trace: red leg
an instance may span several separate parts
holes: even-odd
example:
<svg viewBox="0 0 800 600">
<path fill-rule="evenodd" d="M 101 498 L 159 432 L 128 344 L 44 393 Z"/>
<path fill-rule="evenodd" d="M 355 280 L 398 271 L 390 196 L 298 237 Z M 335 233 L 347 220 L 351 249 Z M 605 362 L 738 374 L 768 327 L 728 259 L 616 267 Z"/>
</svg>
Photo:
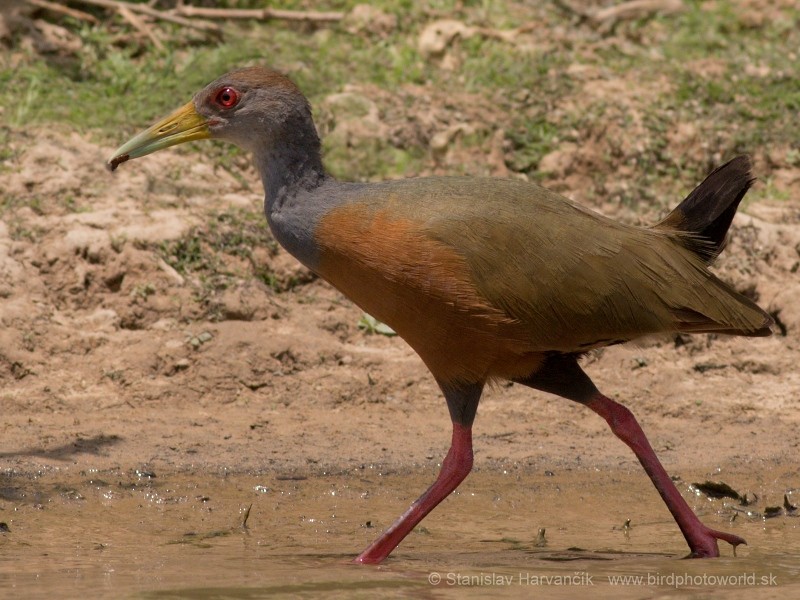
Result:
<svg viewBox="0 0 800 600">
<path fill-rule="evenodd" d="M 376 564 L 382 562 L 428 513 L 458 487 L 472 469 L 473 460 L 471 428 L 454 421 L 453 426 L 452 443 L 435 483 L 415 501 L 405 513 L 401 516 L 375 541 L 366 548 L 353 562 L 364 564 Z"/>
<path fill-rule="evenodd" d="M 680 528 L 691 550 L 690 557 L 718 557 L 719 553 L 716 539 L 721 539 L 735 546 L 746 543 L 744 539 L 738 536 L 714 530 L 704 525 L 693 512 L 684 499 L 661 464 L 634 416 L 626 407 L 597 392 L 588 400 L 583 403 L 606 420 L 614 433 L 632 449 L 652 481 Z"/>
</svg>

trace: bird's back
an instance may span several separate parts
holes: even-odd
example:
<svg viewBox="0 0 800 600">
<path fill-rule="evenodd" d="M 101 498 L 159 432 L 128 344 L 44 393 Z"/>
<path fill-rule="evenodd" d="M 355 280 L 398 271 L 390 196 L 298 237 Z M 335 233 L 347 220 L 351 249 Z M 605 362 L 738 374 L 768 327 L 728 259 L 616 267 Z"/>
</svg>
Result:
<svg viewBox="0 0 800 600">
<path fill-rule="evenodd" d="M 577 205 L 537 185 L 513 180 L 456 177 L 415 179 L 347 186 L 346 200 L 322 217 L 314 234 L 320 249 L 319 273 L 371 314 L 392 326 L 418 351 L 429 367 L 484 376 L 513 377 L 530 368 L 547 352 L 577 352 L 664 331 L 719 332 L 747 335 L 761 335 L 770 318 L 753 303 L 710 274 L 704 260 L 683 243 L 680 232 L 623 225 Z M 455 343 L 462 365 L 440 364 L 450 360 Z"/>
</svg>

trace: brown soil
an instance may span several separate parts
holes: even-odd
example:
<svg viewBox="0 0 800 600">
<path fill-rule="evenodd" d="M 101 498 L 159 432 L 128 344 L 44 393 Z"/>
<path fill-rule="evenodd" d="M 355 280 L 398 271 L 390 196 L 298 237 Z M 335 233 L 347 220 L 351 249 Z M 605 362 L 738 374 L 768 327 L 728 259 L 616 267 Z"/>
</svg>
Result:
<svg viewBox="0 0 800 600">
<path fill-rule="evenodd" d="M 75 134 L 11 132 L 10 149 L 14 156 L 0 175 L 0 187 L 17 205 L 0 223 L 0 388 L 2 439 L 0 451 L 7 476 L 72 469 L 238 472 L 347 471 L 368 463 L 401 470 L 440 462 L 449 442 L 449 421 L 443 399 L 421 362 L 402 340 L 364 332 L 356 325 L 363 314 L 341 294 L 303 270 L 290 256 L 266 243 L 247 258 L 225 254 L 225 286 L 180 273 L 165 262 L 159 248 L 207 229 L 209 221 L 226 211 L 259 212 L 262 192 L 252 171 L 238 178 L 197 154 L 166 152 L 125 165 L 112 176 L 102 168 L 109 151 Z M 668 470 L 700 478 L 728 468 L 746 479 L 729 482 L 746 490 L 748 470 L 797 464 L 800 423 L 798 407 L 800 344 L 800 204 L 796 201 L 752 204 L 736 218 L 730 244 L 715 268 L 778 317 L 776 335 L 761 340 L 690 335 L 607 349 L 586 359 L 587 370 L 602 390 L 633 408 Z M 475 427 L 476 466 L 479 470 L 505 464 L 542 470 L 594 467 L 609 470 L 638 468 L 632 454 L 607 431 L 606 424 L 576 404 L 515 386 L 498 386 L 486 391 Z M 272 287 L 246 274 L 256 261 L 270 268 Z M 798 482 L 775 482 L 779 495 Z M 265 238 L 263 220 L 255 225 Z"/>
</svg>

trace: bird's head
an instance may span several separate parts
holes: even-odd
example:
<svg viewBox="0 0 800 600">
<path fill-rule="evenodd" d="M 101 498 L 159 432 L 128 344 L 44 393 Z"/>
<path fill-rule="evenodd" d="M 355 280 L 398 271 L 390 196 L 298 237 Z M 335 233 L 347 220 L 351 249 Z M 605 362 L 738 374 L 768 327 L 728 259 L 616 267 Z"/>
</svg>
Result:
<svg viewBox="0 0 800 600">
<path fill-rule="evenodd" d="M 311 111 L 307 100 L 293 82 L 283 75 L 263 67 L 249 67 L 228 73 L 200 90 L 190 102 L 134 137 L 117 149 L 107 163 L 111 171 L 127 160 L 140 157 L 171 146 L 194 140 L 214 138 L 226 140 L 258 155 L 267 152 L 272 148 L 300 143 L 318 151 L 319 141 L 311 119 Z"/>
</svg>

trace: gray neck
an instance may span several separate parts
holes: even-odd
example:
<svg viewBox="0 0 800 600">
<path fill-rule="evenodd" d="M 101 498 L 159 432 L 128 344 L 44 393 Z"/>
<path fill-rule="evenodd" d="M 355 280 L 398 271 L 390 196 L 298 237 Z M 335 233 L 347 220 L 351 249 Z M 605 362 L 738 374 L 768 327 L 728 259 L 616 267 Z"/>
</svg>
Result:
<svg viewBox="0 0 800 600">
<path fill-rule="evenodd" d="M 319 140 L 313 125 L 307 122 L 297 126 L 290 136 L 278 136 L 278 147 L 263 147 L 256 152 L 256 165 L 260 173 L 265 191 L 265 213 L 271 230 L 277 241 L 289 252 L 313 271 L 319 261 L 319 251 L 314 239 L 314 231 L 319 221 L 338 201 L 338 195 L 329 193 L 340 184 L 326 174 L 322 164 Z"/>
<path fill-rule="evenodd" d="M 312 124 L 310 132 L 294 131 L 291 138 L 283 137 L 279 147 L 267 147 L 256 153 L 256 165 L 259 171 L 265 191 L 266 210 L 268 219 L 273 210 L 300 193 L 311 191 L 322 184 L 327 176 L 322 164 L 319 140 Z"/>
</svg>

